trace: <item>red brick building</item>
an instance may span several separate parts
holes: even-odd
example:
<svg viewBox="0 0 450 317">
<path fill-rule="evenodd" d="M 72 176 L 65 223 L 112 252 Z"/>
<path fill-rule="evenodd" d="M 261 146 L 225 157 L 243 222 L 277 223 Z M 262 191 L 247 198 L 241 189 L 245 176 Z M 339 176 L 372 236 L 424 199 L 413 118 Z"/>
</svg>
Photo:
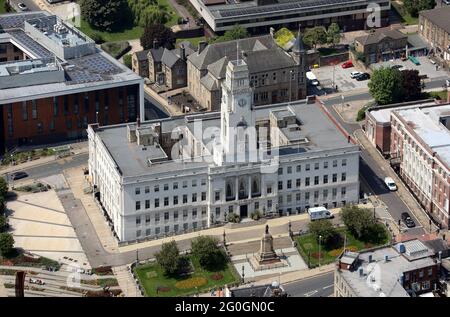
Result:
<svg viewBox="0 0 450 317">
<path fill-rule="evenodd" d="M 16 146 L 41 144 L 64 140 L 77 139 L 85 137 L 88 124 L 98 122 L 101 126 L 134 121 L 139 117 L 143 118 L 143 79 L 97 47 L 93 41 L 55 16 L 51 16 L 46 11 L 1 15 L 0 18 L 0 151 Z"/>
</svg>

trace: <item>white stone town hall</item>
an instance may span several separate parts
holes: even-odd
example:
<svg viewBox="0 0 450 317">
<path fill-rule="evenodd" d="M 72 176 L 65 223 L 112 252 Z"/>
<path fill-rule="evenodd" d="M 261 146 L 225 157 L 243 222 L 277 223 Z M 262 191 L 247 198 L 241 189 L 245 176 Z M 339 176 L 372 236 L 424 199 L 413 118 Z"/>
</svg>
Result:
<svg viewBox="0 0 450 317">
<path fill-rule="evenodd" d="M 221 111 L 160 119 L 146 122 L 108 126 L 90 125 L 88 129 L 89 143 L 89 171 L 91 179 L 101 203 L 112 222 L 119 241 L 132 241 L 169 235 L 208 227 L 214 224 L 226 222 L 227 214 L 234 213 L 243 218 L 250 217 L 251 213 L 257 210 L 264 214 L 276 213 L 291 214 L 303 212 L 309 207 L 325 205 L 331 208 L 359 201 L 359 147 L 351 143 L 329 119 L 317 103 L 308 100 L 262 106 L 253 109 L 248 67 L 242 59 L 228 62 L 225 81 L 222 86 L 222 98 Z"/>
</svg>

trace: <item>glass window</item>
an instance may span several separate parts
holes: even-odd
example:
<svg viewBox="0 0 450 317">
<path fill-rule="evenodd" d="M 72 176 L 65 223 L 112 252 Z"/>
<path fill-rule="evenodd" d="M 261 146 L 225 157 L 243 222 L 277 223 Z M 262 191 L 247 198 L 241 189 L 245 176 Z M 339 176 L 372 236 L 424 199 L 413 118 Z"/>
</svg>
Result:
<svg viewBox="0 0 450 317">
<path fill-rule="evenodd" d="M 278 175 L 282 175 L 283 173 L 283 168 L 281 167 L 279 168 L 278 169 Z"/>
<path fill-rule="evenodd" d="M 135 194 L 138 195 L 140 194 L 140 187 L 136 187 L 135 190 Z"/>
<path fill-rule="evenodd" d="M 221 192 L 217 191 L 215 193 L 215 201 L 219 201 L 220 199 L 220 193 Z"/>
<path fill-rule="evenodd" d="M 140 210 L 141 208 L 141 202 L 140 201 L 136 201 L 135 204 L 136 210 Z"/>
<path fill-rule="evenodd" d="M 314 170 L 318 170 L 319 168 L 319 163 L 318 162 L 314 164 Z"/>
<path fill-rule="evenodd" d="M 138 216 L 136 218 L 136 225 L 140 225 L 141 223 L 141 218 L 142 217 Z"/>
<path fill-rule="evenodd" d="M 157 208 L 159 207 L 159 200 L 157 197 L 155 200 L 155 205 L 154 203 L 156 209 Z"/>
<path fill-rule="evenodd" d="M 169 189 L 169 185 L 168 184 L 164 184 L 164 191 L 167 191 Z"/>
<path fill-rule="evenodd" d="M 174 196 L 173 199 L 173 205 L 177 205 L 178 203 L 178 196 Z"/>
<path fill-rule="evenodd" d="M 178 182 L 174 182 L 173 184 L 173 188 L 174 190 L 178 189 Z"/>
<path fill-rule="evenodd" d="M 278 190 L 282 190 L 283 188 L 283 182 L 282 181 L 278 181 Z"/>
<path fill-rule="evenodd" d="M 287 168 L 287 174 L 291 174 L 292 172 L 292 168 L 293 167 L 289 166 Z"/>
<path fill-rule="evenodd" d="M 310 169 L 310 164 L 308 164 L 310 163 L 306 164 L 305 169 L 307 171 L 311 170 Z"/>
<path fill-rule="evenodd" d="M 310 179 L 311 178 L 307 177 L 305 179 L 305 186 L 309 186 L 310 184 Z"/>
<path fill-rule="evenodd" d="M 319 176 L 315 176 L 314 179 L 314 185 L 318 185 L 319 183 Z"/>
<path fill-rule="evenodd" d="M 150 208 L 150 200 L 145 200 L 145 208 L 148 209 Z"/>
<path fill-rule="evenodd" d="M 154 192 L 159 192 L 159 185 L 155 185 L 154 188 Z"/>
<path fill-rule="evenodd" d="M 341 181 L 346 181 L 346 173 L 342 173 L 341 176 Z"/>
<path fill-rule="evenodd" d="M 145 192 L 146 194 L 150 192 L 150 187 L 149 186 L 145 186 Z"/>
<path fill-rule="evenodd" d="M 23 101 L 22 104 L 22 118 L 24 121 L 28 120 L 27 102 L 25 101 Z"/>
<path fill-rule="evenodd" d="M 291 189 L 292 185 L 292 180 L 288 180 L 287 183 L 287 188 L 290 189 Z"/>
<path fill-rule="evenodd" d="M 296 186 L 298 189 L 301 185 L 301 179 L 299 178 L 297 179 L 296 180 Z"/>
<path fill-rule="evenodd" d="M 297 165 L 296 168 L 296 172 L 301 172 L 301 165 Z"/>
<path fill-rule="evenodd" d="M 169 197 L 164 197 L 164 206 L 168 206 L 169 204 Z"/>
</svg>

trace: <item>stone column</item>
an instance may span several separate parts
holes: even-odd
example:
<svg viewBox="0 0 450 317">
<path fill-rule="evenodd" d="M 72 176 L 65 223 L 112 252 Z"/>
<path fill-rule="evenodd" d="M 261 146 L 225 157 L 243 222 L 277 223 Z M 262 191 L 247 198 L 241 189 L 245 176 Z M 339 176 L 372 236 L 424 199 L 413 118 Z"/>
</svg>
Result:
<svg viewBox="0 0 450 317">
<path fill-rule="evenodd" d="M 252 179 L 250 174 L 248 177 L 248 199 L 251 199 L 251 191 L 252 193 L 251 188 L 251 183 Z"/>
<path fill-rule="evenodd" d="M 236 176 L 235 187 L 235 200 L 238 200 L 239 198 L 239 178 L 240 177 Z"/>
</svg>

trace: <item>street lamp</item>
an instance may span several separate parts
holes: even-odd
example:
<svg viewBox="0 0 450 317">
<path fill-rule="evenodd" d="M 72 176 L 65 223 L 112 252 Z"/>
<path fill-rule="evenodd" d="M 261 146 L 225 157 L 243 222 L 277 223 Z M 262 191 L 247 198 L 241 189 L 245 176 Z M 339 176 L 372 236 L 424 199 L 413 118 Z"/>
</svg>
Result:
<svg viewBox="0 0 450 317">
<path fill-rule="evenodd" d="M 97 110 L 96 112 L 96 122 L 98 125 L 98 116 L 99 112 Z"/>
<path fill-rule="evenodd" d="M 244 284 L 245 278 L 245 271 L 244 273 L 245 268 L 243 264 L 242 266 L 242 284 Z"/>
<path fill-rule="evenodd" d="M 321 241 L 322 237 L 323 236 L 319 235 L 319 269 L 321 265 L 320 263 L 321 257 Z"/>
</svg>

